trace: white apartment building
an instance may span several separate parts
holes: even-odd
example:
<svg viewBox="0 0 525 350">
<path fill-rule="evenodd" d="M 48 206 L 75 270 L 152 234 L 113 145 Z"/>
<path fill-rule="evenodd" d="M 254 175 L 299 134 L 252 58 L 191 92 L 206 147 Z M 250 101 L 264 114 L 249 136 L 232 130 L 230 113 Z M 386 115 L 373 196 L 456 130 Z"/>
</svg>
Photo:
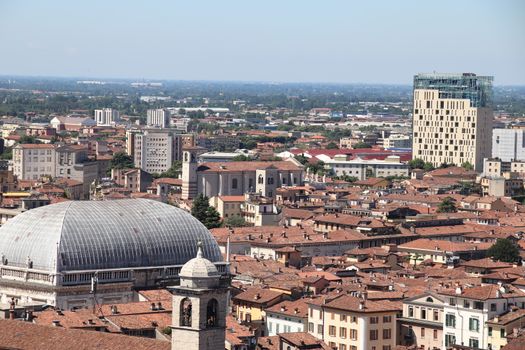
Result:
<svg viewBox="0 0 525 350">
<path fill-rule="evenodd" d="M 492 91 L 492 77 L 482 77 L 467 72 L 461 75 L 453 74 L 422 74 L 414 76 L 413 131 L 413 157 L 432 163 L 436 167 L 444 163 L 460 166 L 468 161 L 478 171 L 482 171 L 483 159 L 491 156 L 493 114 L 491 109 Z"/>
<path fill-rule="evenodd" d="M 501 160 L 506 162 L 518 160 L 525 160 L 525 130 L 521 129 L 494 129 L 492 136 L 492 157 L 501 159 Z"/>
<path fill-rule="evenodd" d="M 346 175 L 355 177 L 359 180 L 364 180 L 370 177 L 402 176 L 407 177 L 409 176 L 409 169 L 408 164 L 400 162 L 400 156 L 389 156 L 382 160 L 373 159 L 369 160 L 362 159 L 358 157 L 354 159 L 348 159 L 348 155 L 344 154 L 334 155 L 334 158 L 325 162 L 325 165 L 331 169 L 337 176 L 344 176 Z"/>
<path fill-rule="evenodd" d="M 37 180 L 44 176 L 56 177 L 56 147 L 52 144 L 19 144 L 13 147 L 13 173 L 18 179 L 31 180 Z"/>
<path fill-rule="evenodd" d="M 399 134 L 394 134 L 383 139 L 383 148 L 387 149 L 400 148 L 411 148 L 412 146 L 412 140 L 411 136 Z"/>
<path fill-rule="evenodd" d="M 308 306 L 305 299 L 300 299 L 295 301 L 284 301 L 271 307 L 266 309 L 266 327 L 268 336 L 273 336 L 281 333 L 302 332 L 306 331 L 308 320 Z"/>
<path fill-rule="evenodd" d="M 515 305 L 521 307 L 525 307 L 525 293 L 514 286 L 508 285 L 501 285 L 489 284 L 485 285 L 463 288 L 459 285 L 453 290 L 443 291 L 439 293 L 444 300 L 443 312 L 445 320 L 443 328 L 443 348 L 456 344 L 468 346 L 481 349 L 488 349 L 492 346 L 488 342 L 489 333 L 486 322 L 495 317 L 509 311 L 510 306 Z"/>
<path fill-rule="evenodd" d="M 95 115 L 95 120 L 98 126 L 109 126 L 113 125 L 120 120 L 120 116 L 119 111 L 111 108 L 105 108 L 101 109 L 97 109 L 94 111 Z"/>
<path fill-rule="evenodd" d="M 168 128 L 170 125 L 170 117 L 171 115 L 168 109 L 151 109 L 147 110 L 147 125 L 152 127 L 163 128 Z"/>
<path fill-rule="evenodd" d="M 159 174 L 168 170 L 172 165 L 174 159 L 173 156 L 173 135 L 168 132 L 147 131 L 135 135 L 134 156 L 134 163 L 136 167 L 150 173 L 157 173 Z"/>
<path fill-rule="evenodd" d="M 240 210 L 242 215 L 247 223 L 254 226 L 278 226 L 280 221 L 282 218 L 282 212 L 274 203 L 273 198 L 264 197 L 257 193 L 246 193 L 244 202 L 240 204 Z"/>
</svg>

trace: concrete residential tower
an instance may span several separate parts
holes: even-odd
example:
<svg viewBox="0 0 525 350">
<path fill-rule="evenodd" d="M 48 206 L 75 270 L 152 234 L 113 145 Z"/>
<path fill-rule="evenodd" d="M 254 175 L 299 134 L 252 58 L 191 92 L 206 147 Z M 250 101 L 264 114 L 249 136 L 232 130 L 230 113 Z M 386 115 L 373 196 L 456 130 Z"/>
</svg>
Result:
<svg viewBox="0 0 525 350">
<path fill-rule="evenodd" d="M 413 158 L 418 158 L 431 163 L 437 167 L 444 163 L 460 166 L 467 162 L 473 165 L 476 171 L 482 171 L 483 159 L 491 156 L 492 134 L 492 85 L 493 77 L 487 76 L 478 76 L 472 73 L 454 74 L 419 74 L 414 77 L 413 132 Z"/>
</svg>

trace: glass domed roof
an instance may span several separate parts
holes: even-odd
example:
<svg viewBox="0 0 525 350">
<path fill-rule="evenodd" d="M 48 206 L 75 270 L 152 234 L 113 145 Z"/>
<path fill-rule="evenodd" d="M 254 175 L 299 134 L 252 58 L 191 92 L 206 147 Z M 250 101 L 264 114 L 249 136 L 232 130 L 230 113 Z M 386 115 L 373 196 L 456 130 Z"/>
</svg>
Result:
<svg viewBox="0 0 525 350">
<path fill-rule="evenodd" d="M 182 265 L 197 255 L 197 241 L 201 241 L 204 254 L 210 262 L 221 262 L 222 258 L 218 245 L 209 231 L 196 219 L 188 213 L 180 209 L 160 202 L 144 199 L 124 199 L 108 201 L 69 201 L 33 209 L 18 215 L 5 223 L 0 229 L 0 254 L 6 259 L 9 266 L 26 267 L 31 260 L 33 269 L 55 272 L 177 265 Z"/>
</svg>

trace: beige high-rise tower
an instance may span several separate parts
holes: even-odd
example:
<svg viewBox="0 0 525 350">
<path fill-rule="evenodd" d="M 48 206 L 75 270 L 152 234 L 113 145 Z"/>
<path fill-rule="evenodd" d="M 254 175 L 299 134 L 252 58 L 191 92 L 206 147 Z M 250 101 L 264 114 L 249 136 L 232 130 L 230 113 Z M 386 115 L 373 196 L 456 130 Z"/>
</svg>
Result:
<svg viewBox="0 0 525 350">
<path fill-rule="evenodd" d="M 484 158 L 491 157 L 492 131 L 493 118 L 492 107 L 492 85 L 493 77 L 485 76 L 477 76 L 471 73 L 455 74 L 419 74 L 414 77 L 413 130 L 413 146 L 412 157 L 432 163 L 436 168 L 444 163 L 460 166 L 466 163 L 473 165 L 475 170 L 482 171 Z"/>
</svg>

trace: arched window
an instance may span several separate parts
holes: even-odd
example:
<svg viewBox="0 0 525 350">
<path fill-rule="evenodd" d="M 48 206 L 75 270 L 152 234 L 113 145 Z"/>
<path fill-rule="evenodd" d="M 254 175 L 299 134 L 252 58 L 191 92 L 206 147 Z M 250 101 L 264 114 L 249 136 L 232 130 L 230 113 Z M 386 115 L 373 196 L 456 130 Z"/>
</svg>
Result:
<svg viewBox="0 0 525 350">
<path fill-rule="evenodd" d="M 238 181 L 235 177 L 233 180 L 232 178 L 232 189 L 237 189 L 238 185 Z"/>
<path fill-rule="evenodd" d="M 206 327 L 216 327 L 218 324 L 218 303 L 216 299 L 212 299 L 208 302 L 207 307 Z"/>
<path fill-rule="evenodd" d="M 259 174 L 258 180 L 258 184 L 264 184 L 264 176 L 260 175 Z"/>
<path fill-rule="evenodd" d="M 433 299 L 430 297 L 429 296 L 426 300 L 426 302 L 428 302 L 433 303 Z"/>
<path fill-rule="evenodd" d="M 187 298 L 186 298 L 181 301 L 180 308 L 180 326 L 182 326 L 191 327 L 192 319 L 192 305 L 191 301 Z"/>
</svg>

